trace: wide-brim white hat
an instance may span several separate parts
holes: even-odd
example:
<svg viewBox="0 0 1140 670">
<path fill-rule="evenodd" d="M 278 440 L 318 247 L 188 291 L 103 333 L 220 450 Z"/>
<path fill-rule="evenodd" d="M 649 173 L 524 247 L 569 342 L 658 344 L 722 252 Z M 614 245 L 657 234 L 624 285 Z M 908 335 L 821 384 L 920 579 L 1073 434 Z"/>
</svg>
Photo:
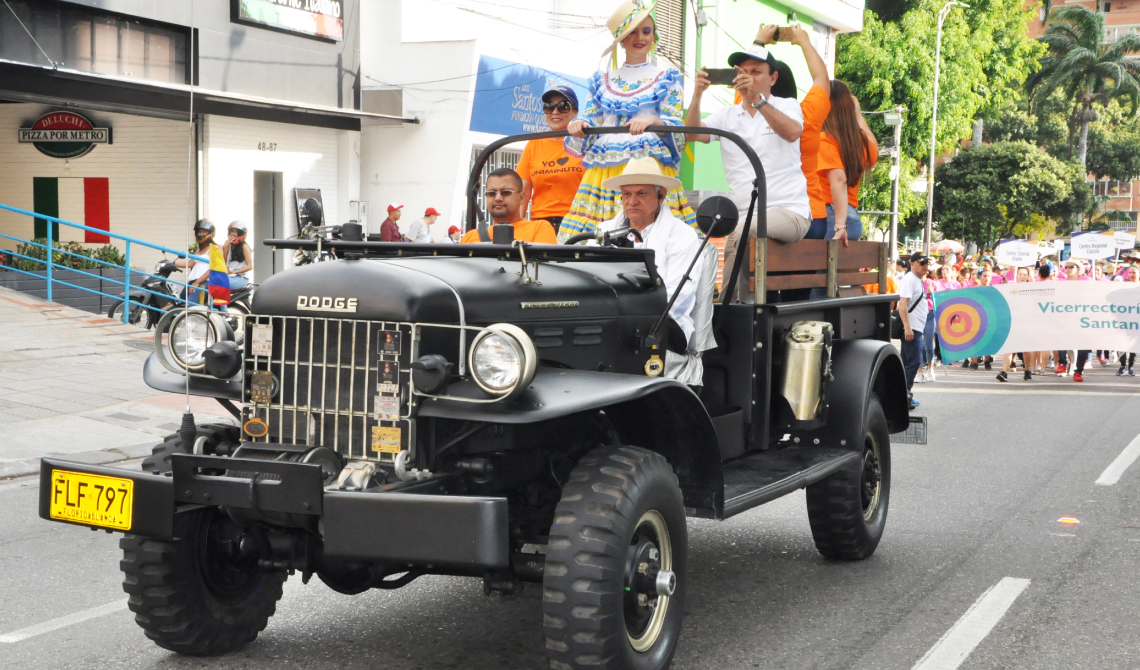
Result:
<svg viewBox="0 0 1140 670">
<path fill-rule="evenodd" d="M 605 180 L 602 185 L 607 189 L 616 190 L 623 186 L 632 185 L 647 184 L 664 187 L 668 190 L 680 188 L 682 184 L 679 179 L 663 174 L 659 162 L 651 156 L 630 160 L 626 165 L 621 175 L 615 176 Z"/>
<path fill-rule="evenodd" d="M 643 0 L 636 2 L 622 2 L 609 19 L 606 26 L 614 37 L 615 43 L 619 42 L 637 27 L 644 19 L 650 15 L 654 7 L 654 2 L 650 0 Z"/>
</svg>

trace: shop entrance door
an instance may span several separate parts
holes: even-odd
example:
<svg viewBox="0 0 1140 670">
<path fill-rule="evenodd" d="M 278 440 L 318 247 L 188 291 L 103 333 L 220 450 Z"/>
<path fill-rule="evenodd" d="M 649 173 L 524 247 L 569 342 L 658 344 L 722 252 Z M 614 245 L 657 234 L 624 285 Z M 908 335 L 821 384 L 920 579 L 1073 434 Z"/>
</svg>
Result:
<svg viewBox="0 0 1140 670">
<path fill-rule="evenodd" d="M 257 246 L 253 246 L 255 259 L 254 266 L 254 283 L 260 283 L 269 277 L 285 269 L 285 251 L 274 252 L 260 243 L 268 239 L 278 239 L 286 237 L 283 209 L 283 174 L 279 172 L 254 171 L 254 240 Z"/>
</svg>

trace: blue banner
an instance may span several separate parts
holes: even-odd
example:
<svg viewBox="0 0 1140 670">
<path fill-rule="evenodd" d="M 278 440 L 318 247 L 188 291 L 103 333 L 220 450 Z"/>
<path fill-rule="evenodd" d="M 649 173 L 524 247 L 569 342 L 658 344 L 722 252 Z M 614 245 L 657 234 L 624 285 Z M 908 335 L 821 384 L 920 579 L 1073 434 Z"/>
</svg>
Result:
<svg viewBox="0 0 1140 670">
<path fill-rule="evenodd" d="M 587 94 L 587 80 L 539 68 L 483 55 L 480 59 L 469 130 L 500 135 L 510 135 L 549 131 L 542 109 L 541 95 L 552 87 L 559 85 L 570 85 L 578 95 L 580 104 L 584 104 Z"/>
</svg>

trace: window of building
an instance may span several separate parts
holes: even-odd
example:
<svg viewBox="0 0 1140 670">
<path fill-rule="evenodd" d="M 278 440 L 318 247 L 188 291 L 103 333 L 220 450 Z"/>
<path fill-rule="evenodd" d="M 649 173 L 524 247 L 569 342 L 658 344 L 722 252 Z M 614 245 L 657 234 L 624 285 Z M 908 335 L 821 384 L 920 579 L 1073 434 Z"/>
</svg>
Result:
<svg viewBox="0 0 1140 670">
<path fill-rule="evenodd" d="M 1127 181 L 1105 180 L 1089 181 L 1094 195 L 1109 197 L 1128 197 L 1132 195 L 1132 182 Z"/>
<path fill-rule="evenodd" d="M 659 0 L 655 6 L 655 21 L 659 38 L 657 49 L 658 54 L 673 63 L 677 68 L 682 69 L 682 53 L 684 41 L 684 0 Z"/>
<path fill-rule="evenodd" d="M 94 73 L 168 83 L 189 84 L 188 52 L 189 29 L 51 0 L 7 0 L 12 10 L 0 9 L 0 58 L 20 62 L 54 66 Z"/>
</svg>

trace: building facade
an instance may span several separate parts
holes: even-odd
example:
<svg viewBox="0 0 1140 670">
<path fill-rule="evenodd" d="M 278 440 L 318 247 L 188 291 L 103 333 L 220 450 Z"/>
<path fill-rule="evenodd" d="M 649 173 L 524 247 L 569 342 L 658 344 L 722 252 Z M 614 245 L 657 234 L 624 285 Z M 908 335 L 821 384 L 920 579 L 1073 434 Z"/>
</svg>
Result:
<svg viewBox="0 0 1140 670">
<path fill-rule="evenodd" d="M 305 9 L 272 0 L 199 0 L 193 3 L 140 0 L 11 0 L 0 12 L 0 151 L 7 158 L 0 167 L 0 203 L 50 215 L 176 249 L 186 249 L 193 220 L 209 216 L 223 233 L 228 222 L 242 219 L 250 228 L 257 280 L 289 265 L 284 253 L 274 260 L 258 249 L 260 240 L 296 234 L 298 221 L 295 188 L 319 193 L 328 223 L 347 221 L 359 211 L 359 133 L 362 122 L 400 124 L 401 119 L 360 112 L 358 0 L 328 0 Z M 46 222 L 0 210 L 0 233 L 23 239 L 44 235 Z M 47 131 L 85 125 L 100 130 L 86 152 L 70 151 Z M 61 237 L 99 245 L 101 236 L 63 228 Z M 157 258 L 133 256 L 133 264 L 147 268 Z M 4 239 L 0 245 L 12 249 L 14 242 Z"/>
</svg>

